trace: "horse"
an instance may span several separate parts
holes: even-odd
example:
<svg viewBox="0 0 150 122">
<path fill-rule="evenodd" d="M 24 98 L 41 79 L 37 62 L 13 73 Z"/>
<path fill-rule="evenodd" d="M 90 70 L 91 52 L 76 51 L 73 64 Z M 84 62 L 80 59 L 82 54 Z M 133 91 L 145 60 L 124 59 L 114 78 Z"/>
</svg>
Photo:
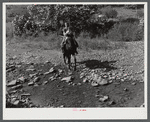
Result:
<svg viewBox="0 0 150 122">
<path fill-rule="evenodd" d="M 72 37 L 67 37 L 66 42 L 65 46 L 64 44 L 64 49 L 63 56 L 64 62 L 66 65 L 68 62 L 68 68 L 71 69 L 71 56 L 75 57 L 74 58 L 74 70 L 76 70 L 76 53 L 75 49 L 77 48 L 75 44 L 74 45 L 74 41 Z M 66 64 L 66 57 L 68 60 L 68 61 Z"/>
</svg>

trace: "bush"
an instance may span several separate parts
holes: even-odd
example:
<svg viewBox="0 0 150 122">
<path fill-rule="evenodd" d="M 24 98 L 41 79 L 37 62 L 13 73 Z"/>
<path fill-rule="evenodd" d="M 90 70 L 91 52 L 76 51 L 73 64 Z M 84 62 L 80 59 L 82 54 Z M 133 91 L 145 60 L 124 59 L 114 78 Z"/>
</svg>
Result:
<svg viewBox="0 0 150 122">
<path fill-rule="evenodd" d="M 138 10 L 137 12 L 137 16 L 140 18 L 144 17 L 144 11 L 142 10 Z"/>
<path fill-rule="evenodd" d="M 116 18 L 118 14 L 116 10 L 109 6 L 107 7 L 105 7 L 100 10 L 103 15 L 106 15 L 107 18 Z"/>
<path fill-rule="evenodd" d="M 127 23 L 121 23 L 114 25 L 114 28 L 110 30 L 108 34 L 108 38 L 114 41 L 137 41 L 142 40 L 144 36 L 143 29 L 138 26 L 138 23 L 134 23 L 134 24 L 126 22 Z"/>
<path fill-rule="evenodd" d="M 79 44 L 79 48 L 83 50 L 90 50 L 88 49 L 97 50 L 107 50 L 122 48 L 126 47 L 126 45 L 122 42 L 112 42 L 112 41 L 97 37 L 92 39 L 90 37 L 87 33 L 81 33 L 79 37 L 78 36 L 77 41 Z"/>
</svg>

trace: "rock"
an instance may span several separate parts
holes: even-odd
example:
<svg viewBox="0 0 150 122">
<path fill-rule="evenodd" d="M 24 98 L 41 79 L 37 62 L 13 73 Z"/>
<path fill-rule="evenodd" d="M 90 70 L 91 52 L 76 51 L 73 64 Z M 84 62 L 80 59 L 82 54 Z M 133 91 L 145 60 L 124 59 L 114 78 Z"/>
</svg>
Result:
<svg viewBox="0 0 150 122">
<path fill-rule="evenodd" d="M 51 62 L 48 60 L 47 61 L 46 60 L 44 64 L 49 63 Z"/>
<path fill-rule="evenodd" d="M 33 80 L 32 82 L 29 82 L 28 85 L 29 86 L 35 85 L 34 84 Z"/>
<path fill-rule="evenodd" d="M 26 71 L 35 71 L 35 69 L 26 69 Z"/>
<path fill-rule="evenodd" d="M 109 84 L 113 82 L 113 80 L 109 80 L 109 82 L 108 80 Z"/>
<path fill-rule="evenodd" d="M 18 57 L 15 55 L 11 58 L 16 59 Z"/>
<path fill-rule="evenodd" d="M 68 77 L 62 78 L 61 81 L 71 82 L 73 78 L 70 76 Z"/>
<path fill-rule="evenodd" d="M 13 97 L 15 98 L 11 98 L 11 103 L 14 103 L 17 99 L 17 97 Z"/>
<path fill-rule="evenodd" d="M 14 94 L 18 91 L 16 90 L 9 92 L 10 94 Z"/>
<path fill-rule="evenodd" d="M 50 72 L 45 72 L 44 75 L 46 75 L 50 74 Z"/>
<path fill-rule="evenodd" d="M 16 100 L 13 104 L 17 106 L 20 104 L 20 100 Z"/>
<path fill-rule="evenodd" d="M 103 78 L 108 78 L 108 75 L 104 75 Z"/>
<path fill-rule="evenodd" d="M 6 85 L 9 87 L 13 86 L 17 84 L 17 80 L 13 80 L 11 81 Z"/>
<path fill-rule="evenodd" d="M 99 99 L 99 101 L 104 102 L 105 102 L 110 98 L 107 96 L 103 96 L 103 97 Z"/>
<path fill-rule="evenodd" d="M 53 76 L 52 76 L 48 78 L 50 79 L 47 79 L 53 81 L 57 79 Z"/>
<path fill-rule="evenodd" d="M 81 83 L 76 84 L 79 85 L 81 85 Z"/>
<path fill-rule="evenodd" d="M 59 74 L 61 74 L 63 71 L 64 70 L 58 69 Z"/>
<path fill-rule="evenodd" d="M 72 72 L 68 72 L 68 75 L 72 75 L 73 73 Z"/>
<path fill-rule="evenodd" d="M 99 82 L 97 83 L 100 85 L 107 85 L 109 82 L 105 79 L 103 79 Z"/>
<path fill-rule="evenodd" d="M 29 74 L 29 75 L 32 79 L 35 75 L 36 77 L 38 73 L 33 73 L 35 74 Z"/>
<path fill-rule="evenodd" d="M 101 96 L 96 94 L 95 97 L 97 98 Z"/>
<path fill-rule="evenodd" d="M 22 96 L 20 97 L 25 96 L 31 96 L 31 94 L 29 93 L 25 93 L 20 95 Z"/>
<path fill-rule="evenodd" d="M 88 80 L 89 79 L 85 78 L 83 80 L 84 84 L 86 82 L 88 82 Z"/>
<path fill-rule="evenodd" d="M 62 105 L 59 107 L 62 108 L 66 106 Z"/>
<path fill-rule="evenodd" d="M 124 79 L 121 79 L 121 82 L 124 82 Z"/>
<path fill-rule="evenodd" d="M 22 66 L 20 65 L 15 66 L 18 68 L 19 68 Z"/>
<path fill-rule="evenodd" d="M 80 74 L 80 78 L 83 78 L 85 75 L 86 74 L 82 73 Z"/>
<path fill-rule="evenodd" d="M 49 73 L 53 73 L 55 70 L 53 66 L 49 71 Z"/>
<path fill-rule="evenodd" d="M 27 79 L 23 77 L 19 77 L 21 78 L 18 78 L 19 82 L 23 83 L 27 81 Z"/>
<path fill-rule="evenodd" d="M 133 81 L 132 85 L 136 85 L 135 81 L 134 83 Z"/>
<path fill-rule="evenodd" d="M 44 85 L 48 83 L 48 81 L 44 81 L 43 84 Z"/>
<path fill-rule="evenodd" d="M 11 90 L 14 90 L 19 89 L 23 87 L 20 83 L 19 85 L 18 85 L 11 87 Z"/>
<path fill-rule="evenodd" d="M 27 68 L 30 69 L 34 69 L 34 65 L 30 64 L 31 65 Z"/>
<path fill-rule="evenodd" d="M 114 101 L 111 101 L 107 104 L 112 105 L 116 104 L 115 103 Z"/>
<path fill-rule="evenodd" d="M 145 81 L 143 80 L 138 81 L 141 83 L 142 83 Z"/>
<path fill-rule="evenodd" d="M 91 85 L 94 87 L 100 85 L 96 82 L 92 82 Z"/>
<path fill-rule="evenodd" d="M 39 86 L 36 82 L 34 85 L 35 87 Z"/>
<path fill-rule="evenodd" d="M 128 91 L 128 89 L 126 88 L 124 88 L 124 91 Z"/>
<path fill-rule="evenodd" d="M 34 82 L 34 83 L 39 81 L 40 79 L 40 77 L 36 77 L 33 82 Z"/>
</svg>

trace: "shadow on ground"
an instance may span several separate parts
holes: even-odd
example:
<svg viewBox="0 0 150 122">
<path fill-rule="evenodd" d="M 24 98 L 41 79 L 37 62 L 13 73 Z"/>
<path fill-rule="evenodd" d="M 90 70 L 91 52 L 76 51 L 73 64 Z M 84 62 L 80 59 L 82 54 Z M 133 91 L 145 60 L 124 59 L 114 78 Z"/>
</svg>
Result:
<svg viewBox="0 0 150 122">
<path fill-rule="evenodd" d="M 80 62 L 80 64 L 85 64 L 86 67 L 91 69 L 102 68 L 106 68 L 107 71 L 113 70 L 118 68 L 112 66 L 114 62 L 115 63 L 117 61 L 106 61 L 102 62 L 98 60 L 87 60 L 85 61 Z"/>
</svg>

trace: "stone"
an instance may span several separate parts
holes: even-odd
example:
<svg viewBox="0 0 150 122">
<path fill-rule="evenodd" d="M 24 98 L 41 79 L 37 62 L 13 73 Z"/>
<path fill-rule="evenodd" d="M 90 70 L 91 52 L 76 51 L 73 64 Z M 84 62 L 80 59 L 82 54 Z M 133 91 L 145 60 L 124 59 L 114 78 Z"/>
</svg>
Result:
<svg viewBox="0 0 150 122">
<path fill-rule="evenodd" d="M 20 68 L 21 66 L 22 65 L 17 65 L 17 68 Z"/>
<path fill-rule="evenodd" d="M 58 69 L 59 74 L 61 74 L 63 71 L 64 70 Z"/>
<path fill-rule="evenodd" d="M 15 90 L 8 93 L 13 94 L 17 93 L 17 90 Z"/>
<path fill-rule="evenodd" d="M 98 86 L 99 84 L 95 82 L 93 82 L 90 84 L 94 87 Z"/>
<path fill-rule="evenodd" d="M 44 64 L 49 63 L 51 62 L 48 60 L 44 62 L 46 63 Z"/>
<path fill-rule="evenodd" d="M 108 80 L 109 84 L 113 82 L 113 80 L 109 80 L 109 82 Z"/>
<path fill-rule="evenodd" d="M 99 101 L 104 102 L 105 102 L 110 98 L 108 96 L 104 96 L 100 98 Z"/>
<path fill-rule="evenodd" d="M 79 85 L 81 85 L 81 83 L 76 84 Z"/>
<path fill-rule="evenodd" d="M 34 85 L 35 87 L 39 86 L 36 82 Z"/>
<path fill-rule="evenodd" d="M 25 96 L 31 96 L 31 94 L 29 93 L 25 93 L 20 95 L 22 96 L 20 97 Z"/>
<path fill-rule="evenodd" d="M 26 71 L 35 71 L 35 69 L 26 69 Z"/>
<path fill-rule="evenodd" d="M 53 66 L 49 71 L 49 73 L 53 73 L 55 70 Z"/>
<path fill-rule="evenodd" d="M 113 101 L 109 101 L 108 105 L 109 104 L 110 105 L 114 105 L 116 103 Z"/>
<path fill-rule="evenodd" d="M 29 86 L 35 85 L 34 84 L 33 80 L 32 82 L 29 82 L 28 85 Z"/>
<path fill-rule="evenodd" d="M 13 80 L 11 81 L 6 85 L 9 87 L 13 86 L 17 84 L 17 80 Z"/>
<path fill-rule="evenodd" d="M 19 77 L 21 78 L 18 78 L 19 82 L 23 83 L 27 81 L 27 79 L 23 77 Z"/>
<path fill-rule="evenodd" d="M 145 81 L 143 80 L 138 81 L 141 83 L 142 83 Z"/>
<path fill-rule="evenodd" d="M 72 77 L 70 75 L 69 77 L 65 77 L 60 80 L 62 81 L 71 82 L 72 81 Z"/>
<path fill-rule="evenodd" d="M 88 82 L 88 80 L 89 79 L 85 78 L 83 80 L 84 83 Z"/>
<path fill-rule="evenodd" d="M 53 81 L 57 79 L 53 76 L 52 76 L 48 78 L 50 79 L 47 79 Z"/>
<path fill-rule="evenodd" d="M 126 88 L 124 88 L 124 91 L 128 91 L 128 89 Z"/>
<path fill-rule="evenodd" d="M 30 69 L 34 69 L 34 65 L 30 64 L 31 65 L 27 68 Z"/>
<path fill-rule="evenodd" d="M 96 94 L 95 97 L 97 98 L 101 96 Z"/>
<path fill-rule="evenodd" d="M 34 82 L 34 83 L 39 81 L 40 79 L 40 77 L 36 77 L 33 82 Z"/>
<path fill-rule="evenodd" d="M 62 108 L 66 106 L 62 105 L 59 107 Z"/>
<path fill-rule="evenodd" d="M 36 77 L 38 73 L 33 73 L 35 74 L 29 74 L 29 75 L 32 79 L 35 75 Z"/>
<path fill-rule="evenodd" d="M 20 100 L 16 100 L 13 104 L 17 106 L 20 104 Z"/>
<path fill-rule="evenodd" d="M 43 84 L 44 85 L 48 83 L 48 81 L 44 81 Z"/>
<path fill-rule="evenodd" d="M 14 90 L 19 89 L 23 87 L 24 86 L 20 84 L 12 87 L 11 86 L 11 90 Z"/>
<path fill-rule="evenodd" d="M 50 72 L 45 72 L 44 75 L 46 75 L 50 74 Z"/>
<path fill-rule="evenodd" d="M 134 83 L 133 81 L 132 85 L 136 85 L 135 81 Z"/>
<path fill-rule="evenodd" d="M 85 75 L 86 74 L 82 73 L 80 74 L 80 78 L 83 78 Z"/>
<path fill-rule="evenodd" d="M 99 82 L 97 83 L 100 85 L 107 85 L 109 82 L 105 79 L 103 79 Z"/>
</svg>

